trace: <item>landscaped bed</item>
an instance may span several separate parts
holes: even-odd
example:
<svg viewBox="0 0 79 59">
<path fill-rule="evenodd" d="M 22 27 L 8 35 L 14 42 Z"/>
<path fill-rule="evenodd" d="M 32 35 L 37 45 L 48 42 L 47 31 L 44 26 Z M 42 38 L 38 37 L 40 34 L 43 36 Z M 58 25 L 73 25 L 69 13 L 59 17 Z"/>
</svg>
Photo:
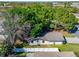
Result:
<svg viewBox="0 0 79 59">
<path fill-rule="evenodd" d="M 62 32 L 63 36 L 68 37 L 76 37 L 75 34 L 69 33 L 65 31 Z"/>
<path fill-rule="evenodd" d="M 75 34 L 66 34 L 68 35 L 63 35 L 66 37 L 76 37 Z"/>
</svg>

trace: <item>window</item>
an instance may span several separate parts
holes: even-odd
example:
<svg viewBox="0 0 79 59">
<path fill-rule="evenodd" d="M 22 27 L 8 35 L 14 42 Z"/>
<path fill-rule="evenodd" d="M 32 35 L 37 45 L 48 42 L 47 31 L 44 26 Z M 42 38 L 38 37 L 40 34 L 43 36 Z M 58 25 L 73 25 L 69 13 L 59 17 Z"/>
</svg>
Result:
<svg viewBox="0 0 79 59">
<path fill-rule="evenodd" d="M 33 43 L 33 41 L 30 42 Z"/>
<path fill-rule="evenodd" d="M 39 42 L 39 40 L 36 41 Z"/>
<path fill-rule="evenodd" d="M 44 44 L 44 39 L 43 42 Z"/>
</svg>

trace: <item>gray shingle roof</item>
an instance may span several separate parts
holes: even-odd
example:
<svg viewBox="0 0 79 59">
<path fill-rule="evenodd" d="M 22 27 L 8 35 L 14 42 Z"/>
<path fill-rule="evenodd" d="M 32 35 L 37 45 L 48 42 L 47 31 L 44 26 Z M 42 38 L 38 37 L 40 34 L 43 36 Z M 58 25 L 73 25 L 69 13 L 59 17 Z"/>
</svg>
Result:
<svg viewBox="0 0 79 59">
<path fill-rule="evenodd" d="M 52 42 L 60 42 L 64 41 L 64 39 L 62 33 L 55 31 L 47 33 L 44 37 L 41 38 L 44 40 Z"/>
</svg>

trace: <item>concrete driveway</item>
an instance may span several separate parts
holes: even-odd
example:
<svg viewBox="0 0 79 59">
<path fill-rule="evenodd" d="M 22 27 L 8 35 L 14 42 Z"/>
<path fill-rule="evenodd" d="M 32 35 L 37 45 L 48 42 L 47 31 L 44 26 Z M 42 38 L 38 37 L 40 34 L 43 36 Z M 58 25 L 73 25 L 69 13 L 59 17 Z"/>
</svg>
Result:
<svg viewBox="0 0 79 59">
<path fill-rule="evenodd" d="M 67 44 L 68 43 L 75 43 L 79 44 L 79 38 L 77 37 L 66 37 Z"/>
<path fill-rule="evenodd" d="M 75 34 L 75 37 L 76 35 L 79 39 L 79 29 L 79 25 L 76 25 L 76 26 L 78 29 L 74 34 Z"/>
</svg>

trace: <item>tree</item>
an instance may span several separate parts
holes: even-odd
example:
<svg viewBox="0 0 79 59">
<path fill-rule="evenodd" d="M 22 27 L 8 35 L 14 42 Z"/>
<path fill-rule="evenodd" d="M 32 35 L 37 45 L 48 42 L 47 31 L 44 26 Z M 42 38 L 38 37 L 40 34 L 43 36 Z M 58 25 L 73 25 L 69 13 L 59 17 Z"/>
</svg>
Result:
<svg viewBox="0 0 79 59">
<path fill-rule="evenodd" d="M 40 31 L 42 30 L 43 26 L 42 24 L 35 24 L 34 28 L 32 29 L 30 34 L 31 34 L 32 37 L 36 37 L 39 36 Z"/>
<path fill-rule="evenodd" d="M 43 4 L 39 3 L 39 4 L 36 3 L 35 5 L 35 3 L 31 6 L 27 5 L 29 6 L 25 7 L 17 8 L 19 7 L 11 9 L 10 11 L 13 15 L 16 14 L 17 14 L 19 18 L 18 23 L 19 23 L 21 27 L 22 26 L 26 23 L 29 23 L 31 27 L 30 33 L 31 31 L 30 37 L 31 35 L 34 36 L 35 35 L 36 37 L 36 33 L 39 33 L 42 29 L 43 26 L 43 29 L 48 30 L 46 29 L 51 27 L 51 25 L 53 25 L 52 28 L 56 29 L 61 26 L 65 28 L 63 29 L 70 30 L 69 26 L 70 28 L 71 24 L 69 23 L 72 23 L 72 26 L 71 28 L 73 28 L 76 22 L 76 19 L 72 13 L 68 8 L 72 8 L 71 7 L 67 7 L 67 6 L 71 4 L 69 3 L 67 3 L 66 6 L 66 8 L 62 7 L 52 7 L 52 6 L 47 4 Z M 40 25 L 41 23 L 41 27 Z"/>
<path fill-rule="evenodd" d="M 18 28 L 20 27 L 18 21 L 17 23 L 17 19 L 14 14 L 13 16 L 12 14 L 8 12 L 9 13 L 5 13 L 5 20 L 2 25 L 2 27 L 3 27 L 5 31 L 4 30 L 3 34 L 9 36 L 5 38 L 7 39 L 6 40 L 4 44 L 3 42 L 3 48 L 2 46 L 1 51 L 2 49 L 1 54 L 5 56 L 11 55 L 13 50 L 15 46 L 16 37 L 17 35 L 20 39 L 21 37 L 21 40 L 23 40 L 23 36 L 22 38 L 21 35 L 21 33 L 18 33 L 19 31 Z M 23 32 L 22 35 L 23 33 L 24 35 L 24 30 Z M 21 31 L 22 31 L 22 30 L 21 29 Z M 17 31 L 17 30 L 18 30 L 18 31 Z"/>
<path fill-rule="evenodd" d="M 73 14 L 69 13 L 69 17 L 65 19 L 67 19 L 67 20 L 65 24 L 66 24 L 65 28 L 67 31 L 71 31 L 69 30 L 74 29 L 76 22 L 77 24 L 77 19 L 76 18 Z M 74 22 L 73 23 L 73 21 L 74 21 Z"/>
<path fill-rule="evenodd" d="M 72 3 L 70 2 L 65 2 L 64 5 L 65 8 L 70 8 Z"/>
<path fill-rule="evenodd" d="M 5 40 L 1 45 L 0 48 L 0 56 L 3 57 L 8 56 L 14 53 L 13 50 L 13 46 L 7 44 Z"/>
<path fill-rule="evenodd" d="M 15 21 L 11 14 L 7 13 L 5 15 L 5 19 L 6 19 L 3 23 L 2 25 L 5 31 L 4 34 L 8 35 L 8 39 L 7 37 L 6 40 L 9 45 L 13 45 L 14 43 L 14 37 L 16 30 L 18 26 L 17 20 L 15 23 Z"/>
</svg>

